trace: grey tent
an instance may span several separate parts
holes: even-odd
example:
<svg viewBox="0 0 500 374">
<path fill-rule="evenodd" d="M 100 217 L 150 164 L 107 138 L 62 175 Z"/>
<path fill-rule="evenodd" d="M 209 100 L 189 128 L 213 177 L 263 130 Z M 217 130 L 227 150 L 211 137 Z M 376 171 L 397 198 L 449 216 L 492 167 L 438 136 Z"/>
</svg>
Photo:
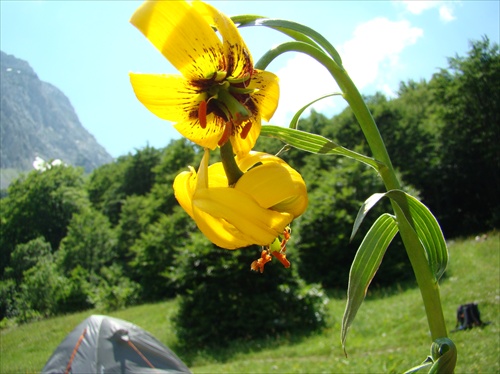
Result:
<svg viewBox="0 0 500 374">
<path fill-rule="evenodd" d="M 101 315 L 93 315 L 81 323 L 71 332 L 67 336 L 55 350 L 41 371 L 45 373 L 147 373 L 190 373 L 188 367 L 168 348 L 149 333 L 132 323 L 115 318 Z"/>
</svg>

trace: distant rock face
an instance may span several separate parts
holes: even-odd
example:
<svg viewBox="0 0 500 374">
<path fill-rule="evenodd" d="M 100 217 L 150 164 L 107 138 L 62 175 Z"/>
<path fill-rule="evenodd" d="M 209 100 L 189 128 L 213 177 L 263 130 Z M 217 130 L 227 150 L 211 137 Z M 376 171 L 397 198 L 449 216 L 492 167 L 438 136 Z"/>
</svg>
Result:
<svg viewBox="0 0 500 374">
<path fill-rule="evenodd" d="M 0 79 L 1 95 L 0 128 L 0 169 L 15 169 L 21 171 L 33 170 L 32 164 L 37 156 L 45 160 L 59 159 L 70 165 L 83 167 L 87 173 L 101 165 L 113 161 L 112 157 L 105 150 L 81 124 L 68 98 L 56 87 L 46 82 L 41 81 L 28 63 L 1 51 Z"/>
</svg>

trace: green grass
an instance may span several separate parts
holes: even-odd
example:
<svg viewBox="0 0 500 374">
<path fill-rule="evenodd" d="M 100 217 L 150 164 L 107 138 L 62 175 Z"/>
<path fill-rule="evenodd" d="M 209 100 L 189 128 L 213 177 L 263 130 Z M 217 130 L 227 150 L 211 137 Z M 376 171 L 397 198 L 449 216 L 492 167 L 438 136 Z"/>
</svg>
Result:
<svg viewBox="0 0 500 374">
<path fill-rule="evenodd" d="M 305 337 L 294 336 L 256 342 L 236 343 L 229 348 L 212 351 L 194 352 L 184 352 L 176 349 L 177 341 L 169 319 L 177 309 L 177 301 L 171 301 L 134 307 L 109 314 L 130 321 L 153 333 L 157 338 L 176 351 L 195 373 L 391 373 L 401 372 L 418 364 L 427 357 L 431 343 L 424 311 L 418 288 L 407 288 L 372 290 L 361 308 L 348 336 L 347 344 L 348 358 L 344 356 L 340 343 L 340 325 L 346 299 L 332 297 L 328 306 L 329 314 L 329 327 L 320 333 Z M 500 239 L 498 233 L 491 233 L 486 240 L 478 241 L 472 239 L 450 242 L 450 266 L 441 285 L 441 293 L 447 325 L 450 331 L 455 327 L 455 315 L 458 305 L 469 302 L 478 302 L 483 321 L 492 321 L 488 326 L 450 334 L 458 349 L 457 373 L 500 373 Z M 82 320 L 97 311 L 88 311 L 1 330 L 1 354 L 0 373 L 29 372 L 38 372 L 63 338 Z"/>
</svg>

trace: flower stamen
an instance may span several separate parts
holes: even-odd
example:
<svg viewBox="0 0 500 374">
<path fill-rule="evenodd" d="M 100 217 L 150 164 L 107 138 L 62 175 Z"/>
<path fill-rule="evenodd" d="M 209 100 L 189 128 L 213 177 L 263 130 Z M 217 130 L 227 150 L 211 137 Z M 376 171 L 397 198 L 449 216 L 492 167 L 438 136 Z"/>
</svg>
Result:
<svg viewBox="0 0 500 374">
<path fill-rule="evenodd" d="M 228 121 L 225 125 L 223 134 L 218 143 L 219 146 L 223 146 L 229 139 L 233 129 L 232 121 Z"/>
<path fill-rule="evenodd" d="M 264 269 L 264 265 L 268 262 L 272 260 L 272 258 L 269 254 L 267 250 L 263 249 L 261 253 L 261 258 L 252 262 L 251 266 L 251 270 L 256 271 L 260 271 L 260 273 L 263 273 Z"/>
<path fill-rule="evenodd" d="M 264 265 L 271 260 L 271 255 L 279 260 L 285 268 L 289 268 L 291 264 L 286 257 L 286 245 L 289 240 L 291 236 L 291 230 L 290 225 L 284 228 L 283 235 L 281 235 L 277 238 L 268 246 L 263 246 L 262 251 L 261 258 L 257 260 L 252 262 L 251 267 L 252 270 L 257 271 L 259 270 L 262 273 L 264 269 Z"/>
<path fill-rule="evenodd" d="M 206 127 L 207 121 L 206 123 L 207 107 L 207 101 L 203 100 L 202 102 L 201 100 L 198 110 L 198 116 L 200 124 L 200 127 L 203 129 L 207 128 Z"/>
</svg>

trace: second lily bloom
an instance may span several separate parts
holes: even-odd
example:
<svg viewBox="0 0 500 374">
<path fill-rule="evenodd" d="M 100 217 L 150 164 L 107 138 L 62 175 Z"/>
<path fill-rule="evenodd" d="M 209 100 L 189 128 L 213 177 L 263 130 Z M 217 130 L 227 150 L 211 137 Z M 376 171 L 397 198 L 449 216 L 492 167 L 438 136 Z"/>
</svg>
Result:
<svg viewBox="0 0 500 374">
<path fill-rule="evenodd" d="M 174 182 L 175 196 L 182 207 L 195 221 L 198 227 L 208 239 L 221 248 L 235 249 L 253 245 L 269 246 L 282 233 L 292 220 L 304 212 L 308 203 L 306 185 L 300 174 L 278 157 L 259 152 L 252 152 L 242 157 L 236 157 L 236 162 L 244 174 L 234 186 L 230 187 L 221 162 L 208 166 L 209 151 L 206 149 L 197 174 L 193 168 L 178 175 Z"/>
</svg>

